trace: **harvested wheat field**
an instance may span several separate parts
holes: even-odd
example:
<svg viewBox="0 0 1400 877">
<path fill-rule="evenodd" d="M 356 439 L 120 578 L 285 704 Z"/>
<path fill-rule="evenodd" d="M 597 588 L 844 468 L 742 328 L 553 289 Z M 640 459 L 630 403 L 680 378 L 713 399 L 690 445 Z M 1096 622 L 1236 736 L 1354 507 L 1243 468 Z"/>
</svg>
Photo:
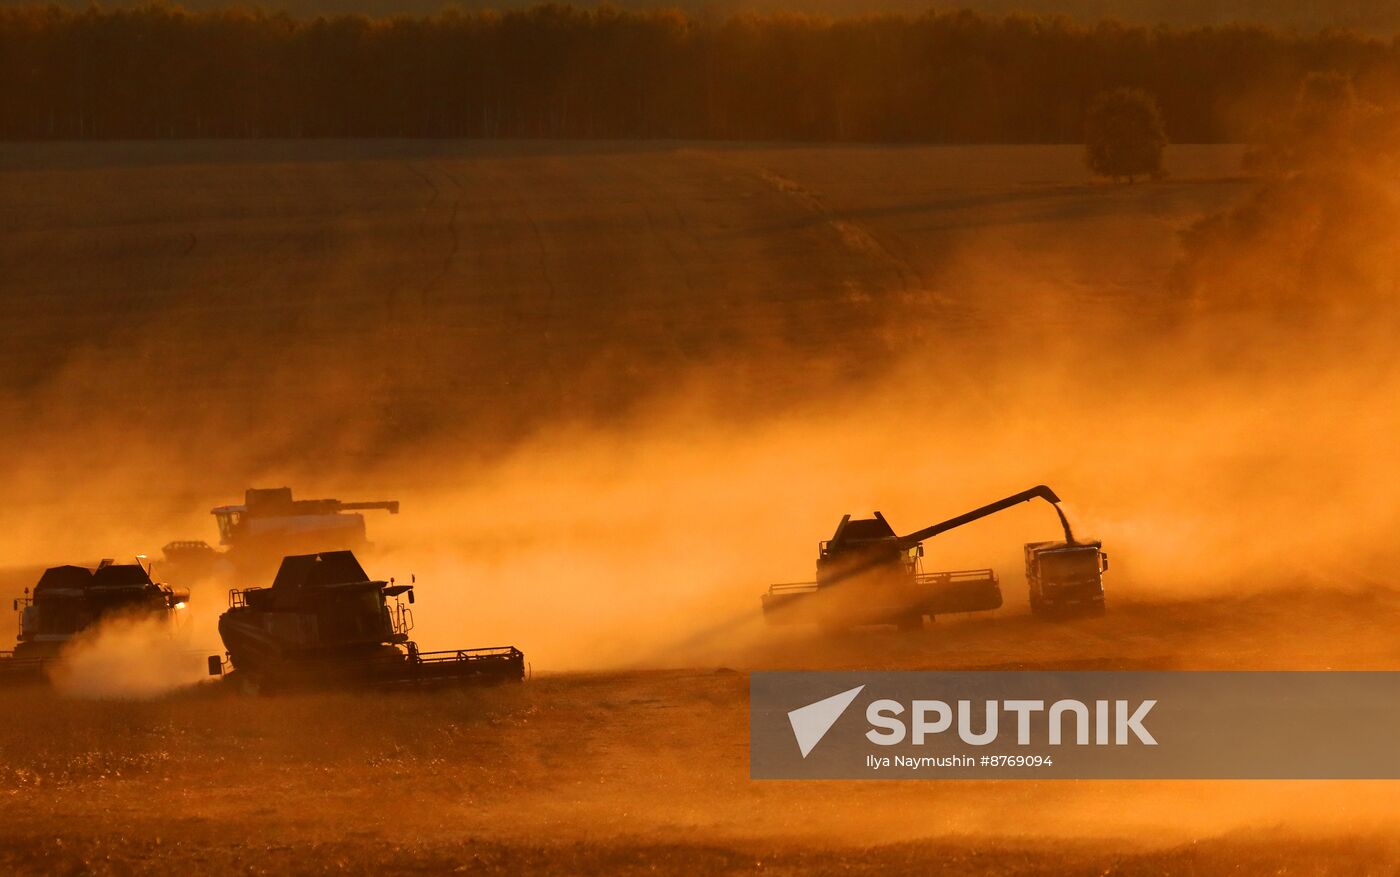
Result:
<svg viewBox="0 0 1400 877">
<path fill-rule="evenodd" d="M 1289 184 L 1241 172 L 1242 146 L 1170 146 L 1166 179 L 1119 185 L 1089 179 L 1078 146 L 971 147 L 359 140 L 0 144 L 0 276 L 7 321 L 0 361 L 0 543 L 5 597 L 18 597 L 45 565 L 150 554 L 172 539 L 215 539 L 207 511 L 251 486 L 294 485 L 301 496 L 397 496 L 403 514 L 371 520 L 370 573 L 418 578 L 415 638 L 426 650 L 515 643 L 533 671 L 524 684 L 435 693 L 318 693 L 250 698 L 183 665 L 167 674 L 0 692 L 0 866 L 10 872 L 839 873 L 1391 873 L 1400 867 L 1400 794 L 1391 782 L 1123 781 L 755 782 L 748 778 L 748 671 L 771 669 L 1390 669 L 1398 663 L 1394 453 L 1396 369 L 1383 321 L 1353 319 L 1375 290 L 1347 268 L 1377 264 L 1392 215 L 1324 182 L 1318 200 L 1358 208 L 1348 221 L 1295 209 Z M 1076 528 L 1111 545 L 1107 614 L 1053 625 L 1029 617 L 1019 545 L 1057 534 L 1050 511 L 1028 505 L 929 542 L 932 569 L 996 568 L 1007 600 L 1003 608 L 910 631 L 766 629 L 758 607 L 767 584 L 811 578 L 814 549 L 844 514 L 882 510 L 903 533 L 1041 481 L 1055 486 Z M 236 581 L 194 582 L 180 654 L 221 652 L 215 621 Z"/>
</svg>

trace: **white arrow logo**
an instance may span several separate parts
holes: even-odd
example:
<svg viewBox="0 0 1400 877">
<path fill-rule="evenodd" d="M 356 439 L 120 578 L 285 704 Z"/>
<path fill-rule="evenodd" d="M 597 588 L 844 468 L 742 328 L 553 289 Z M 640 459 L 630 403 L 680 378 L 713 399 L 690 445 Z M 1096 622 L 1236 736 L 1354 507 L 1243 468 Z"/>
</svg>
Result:
<svg viewBox="0 0 1400 877">
<path fill-rule="evenodd" d="M 791 711 L 787 714 L 802 756 L 804 760 L 810 752 L 821 740 L 865 686 L 862 685 Z"/>
</svg>

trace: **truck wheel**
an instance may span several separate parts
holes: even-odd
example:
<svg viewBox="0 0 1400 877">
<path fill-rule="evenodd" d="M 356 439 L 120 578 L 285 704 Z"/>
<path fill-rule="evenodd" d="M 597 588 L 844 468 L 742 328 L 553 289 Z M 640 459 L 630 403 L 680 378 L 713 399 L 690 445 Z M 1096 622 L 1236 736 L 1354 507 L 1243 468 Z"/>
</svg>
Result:
<svg viewBox="0 0 1400 877">
<path fill-rule="evenodd" d="M 1031 594 L 1029 599 L 1031 612 L 1034 617 L 1043 619 L 1049 617 L 1051 613 L 1045 602 L 1034 594 Z"/>
</svg>

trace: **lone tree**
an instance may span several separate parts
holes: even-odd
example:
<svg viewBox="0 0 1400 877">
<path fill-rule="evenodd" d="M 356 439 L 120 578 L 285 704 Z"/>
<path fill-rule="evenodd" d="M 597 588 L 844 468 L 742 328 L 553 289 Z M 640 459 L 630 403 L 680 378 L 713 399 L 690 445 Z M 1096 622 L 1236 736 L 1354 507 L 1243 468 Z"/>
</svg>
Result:
<svg viewBox="0 0 1400 877">
<path fill-rule="evenodd" d="M 1086 163 L 1093 173 L 1118 179 L 1126 177 L 1131 184 L 1139 176 L 1160 176 L 1162 172 L 1162 155 L 1167 139 L 1161 114 L 1155 99 L 1145 91 L 1132 88 L 1118 88 L 1099 94 L 1090 105 L 1085 121 Z"/>
</svg>

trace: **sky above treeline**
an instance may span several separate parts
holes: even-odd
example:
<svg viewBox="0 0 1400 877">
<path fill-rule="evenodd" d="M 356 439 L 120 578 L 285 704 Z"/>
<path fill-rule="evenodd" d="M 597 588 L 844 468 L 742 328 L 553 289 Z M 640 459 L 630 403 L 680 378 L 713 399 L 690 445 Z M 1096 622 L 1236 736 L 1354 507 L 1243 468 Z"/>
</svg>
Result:
<svg viewBox="0 0 1400 877">
<path fill-rule="evenodd" d="M 611 5 L 627 8 L 677 7 L 693 14 L 722 16 L 741 11 L 792 11 L 838 16 L 885 12 L 916 14 L 930 8 L 944 9 L 967 8 L 994 14 L 1021 12 L 1064 14 L 1085 22 L 1113 17 L 1131 23 L 1164 23 L 1176 26 L 1215 25 L 1243 22 L 1310 31 L 1337 27 L 1384 35 L 1400 33 L 1400 3 L 1383 0 L 969 0 L 931 3 L 927 0 L 611 0 Z M 538 4 L 539 0 L 279 0 L 182 0 L 174 4 L 198 10 L 234 5 L 253 6 L 286 11 L 299 16 L 358 13 L 376 16 L 433 14 L 454 6 L 465 10 L 522 8 Z M 104 0 L 99 5 L 105 8 L 141 5 L 149 0 Z M 90 0 L 57 0 L 57 5 L 78 8 L 88 7 Z M 0 6 L 30 5 L 35 0 L 0 0 Z M 571 5 L 594 6 L 598 3 L 585 0 Z"/>
</svg>

